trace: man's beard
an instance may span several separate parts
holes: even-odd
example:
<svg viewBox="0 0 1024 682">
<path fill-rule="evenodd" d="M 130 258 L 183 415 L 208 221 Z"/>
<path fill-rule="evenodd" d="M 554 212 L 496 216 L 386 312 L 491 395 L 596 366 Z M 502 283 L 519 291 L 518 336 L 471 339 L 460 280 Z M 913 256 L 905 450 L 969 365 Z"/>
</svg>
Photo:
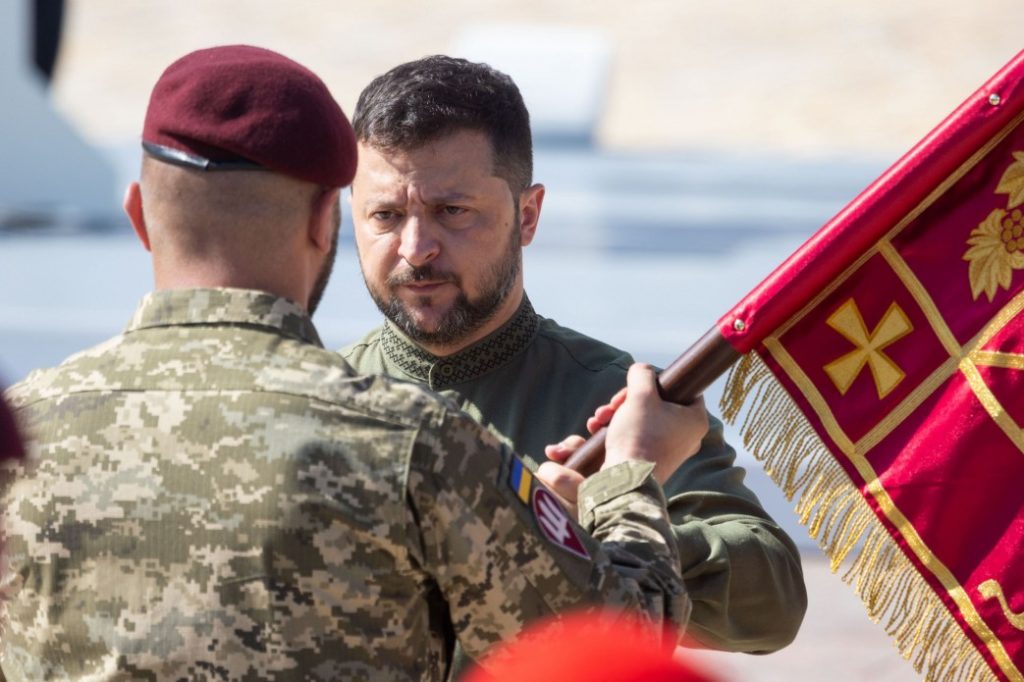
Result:
<svg viewBox="0 0 1024 682">
<path fill-rule="evenodd" d="M 335 204 L 333 211 L 333 226 L 332 243 L 328 254 L 311 291 L 307 308 L 309 315 L 312 316 L 318 307 L 328 284 L 336 258 L 337 253 L 341 219 L 340 204 Z"/>
<path fill-rule="evenodd" d="M 461 289 L 461 280 L 453 273 L 442 271 L 428 264 L 389 276 L 385 283 L 386 298 L 367 283 L 367 288 L 380 311 L 409 338 L 423 344 L 445 346 L 461 341 L 492 319 L 513 288 L 521 268 L 522 259 L 520 230 L 516 219 L 513 232 L 502 257 L 487 272 L 481 286 L 482 293 L 472 302 Z M 424 280 L 434 282 L 451 282 L 460 288 L 458 295 L 440 321 L 436 329 L 431 331 L 419 327 L 405 304 L 393 292 L 398 286 Z M 430 305 L 425 297 L 420 304 Z"/>
</svg>

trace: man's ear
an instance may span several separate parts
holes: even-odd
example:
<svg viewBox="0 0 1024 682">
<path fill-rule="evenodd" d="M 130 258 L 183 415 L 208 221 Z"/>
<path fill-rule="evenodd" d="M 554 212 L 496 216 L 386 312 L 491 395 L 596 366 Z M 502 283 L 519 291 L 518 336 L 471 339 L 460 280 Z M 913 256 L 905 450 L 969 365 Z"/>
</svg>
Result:
<svg viewBox="0 0 1024 682">
<path fill-rule="evenodd" d="M 128 187 L 125 193 L 123 204 L 123 208 L 129 219 L 136 234 L 146 250 L 150 251 L 151 249 L 147 226 L 146 226 L 143 213 L 143 204 L 140 186 L 138 182 L 132 182 Z"/>
<path fill-rule="evenodd" d="M 521 241 L 522 247 L 530 244 L 535 236 L 546 188 L 541 184 L 534 184 L 523 191 L 519 198 Z"/>
<path fill-rule="evenodd" d="M 309 225 L 309 238 L 322 253 L 329 253 L 332 247 L 332 241 L 336 236 L 336 224 L 340 222 L 340 188 L 334 188 L 321 191 L 314 200 Z"/>
</svg>

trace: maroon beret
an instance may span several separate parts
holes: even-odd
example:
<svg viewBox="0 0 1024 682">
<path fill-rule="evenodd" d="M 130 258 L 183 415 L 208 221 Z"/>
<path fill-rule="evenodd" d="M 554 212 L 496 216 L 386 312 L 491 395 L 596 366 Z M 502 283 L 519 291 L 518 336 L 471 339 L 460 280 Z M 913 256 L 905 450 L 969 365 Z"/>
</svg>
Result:
<svg viewBox="0 0 1024 682">
<path fill-rule="evenodd" d="M 350 122 L 319 77 L 303 66 L 273 51 L 245 45 L 216 47 L 192 52 L 168 66 L 154 87 L 147 110 L 142 138 L 145 151 L 161 160 L 203 170 L 250 168 L 259 167 L 324 186 L 339 187 L 350 185 L 355 172 L 357 156 L 355 138 Z"/>
</svg>

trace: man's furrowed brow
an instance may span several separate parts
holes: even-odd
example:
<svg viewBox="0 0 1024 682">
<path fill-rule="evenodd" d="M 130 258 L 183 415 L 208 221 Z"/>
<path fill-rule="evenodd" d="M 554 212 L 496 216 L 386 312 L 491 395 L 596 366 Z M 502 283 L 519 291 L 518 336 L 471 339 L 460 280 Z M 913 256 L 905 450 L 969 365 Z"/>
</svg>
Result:
<svg viewBox="0 0 1024 682">
<path fill-rule="evenodd" d="M 452 190 L 454 191 L 443 191 L 424 195 L 424 199 L 431 204 L 454 204 L 470 202 L 476 199 L 476 195 L 468 193 Z"/>
<path fill-rule="evenodd" d="M 370 208 L 394 207 L 405 204 L 405 197 L 400 193 L 392 191 L 379 191 L 366 196 L 363 201 L 364 206 Z"/>
</svg>

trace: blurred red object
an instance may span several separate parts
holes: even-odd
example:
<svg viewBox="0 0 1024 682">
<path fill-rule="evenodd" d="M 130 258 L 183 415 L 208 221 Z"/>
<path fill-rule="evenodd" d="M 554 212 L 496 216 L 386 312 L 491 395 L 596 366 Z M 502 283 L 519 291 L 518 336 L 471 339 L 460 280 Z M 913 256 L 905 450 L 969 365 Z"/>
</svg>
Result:
<svg viewBox="0 0 1024 682">
<path fill-rule="evenodd" d="M 541 621 L 526 629 L 515 639 L 498 645 L 483 659 L 482 664 L 463 677 L 462 682 L 531 682 L 535 680 L 555 680 L 569 682 L 720 682 L 681 659 L 677 650 L 665 646 L 651 629 L 613 614 L 582 612 L 551 620 Z"/>
</svg>

